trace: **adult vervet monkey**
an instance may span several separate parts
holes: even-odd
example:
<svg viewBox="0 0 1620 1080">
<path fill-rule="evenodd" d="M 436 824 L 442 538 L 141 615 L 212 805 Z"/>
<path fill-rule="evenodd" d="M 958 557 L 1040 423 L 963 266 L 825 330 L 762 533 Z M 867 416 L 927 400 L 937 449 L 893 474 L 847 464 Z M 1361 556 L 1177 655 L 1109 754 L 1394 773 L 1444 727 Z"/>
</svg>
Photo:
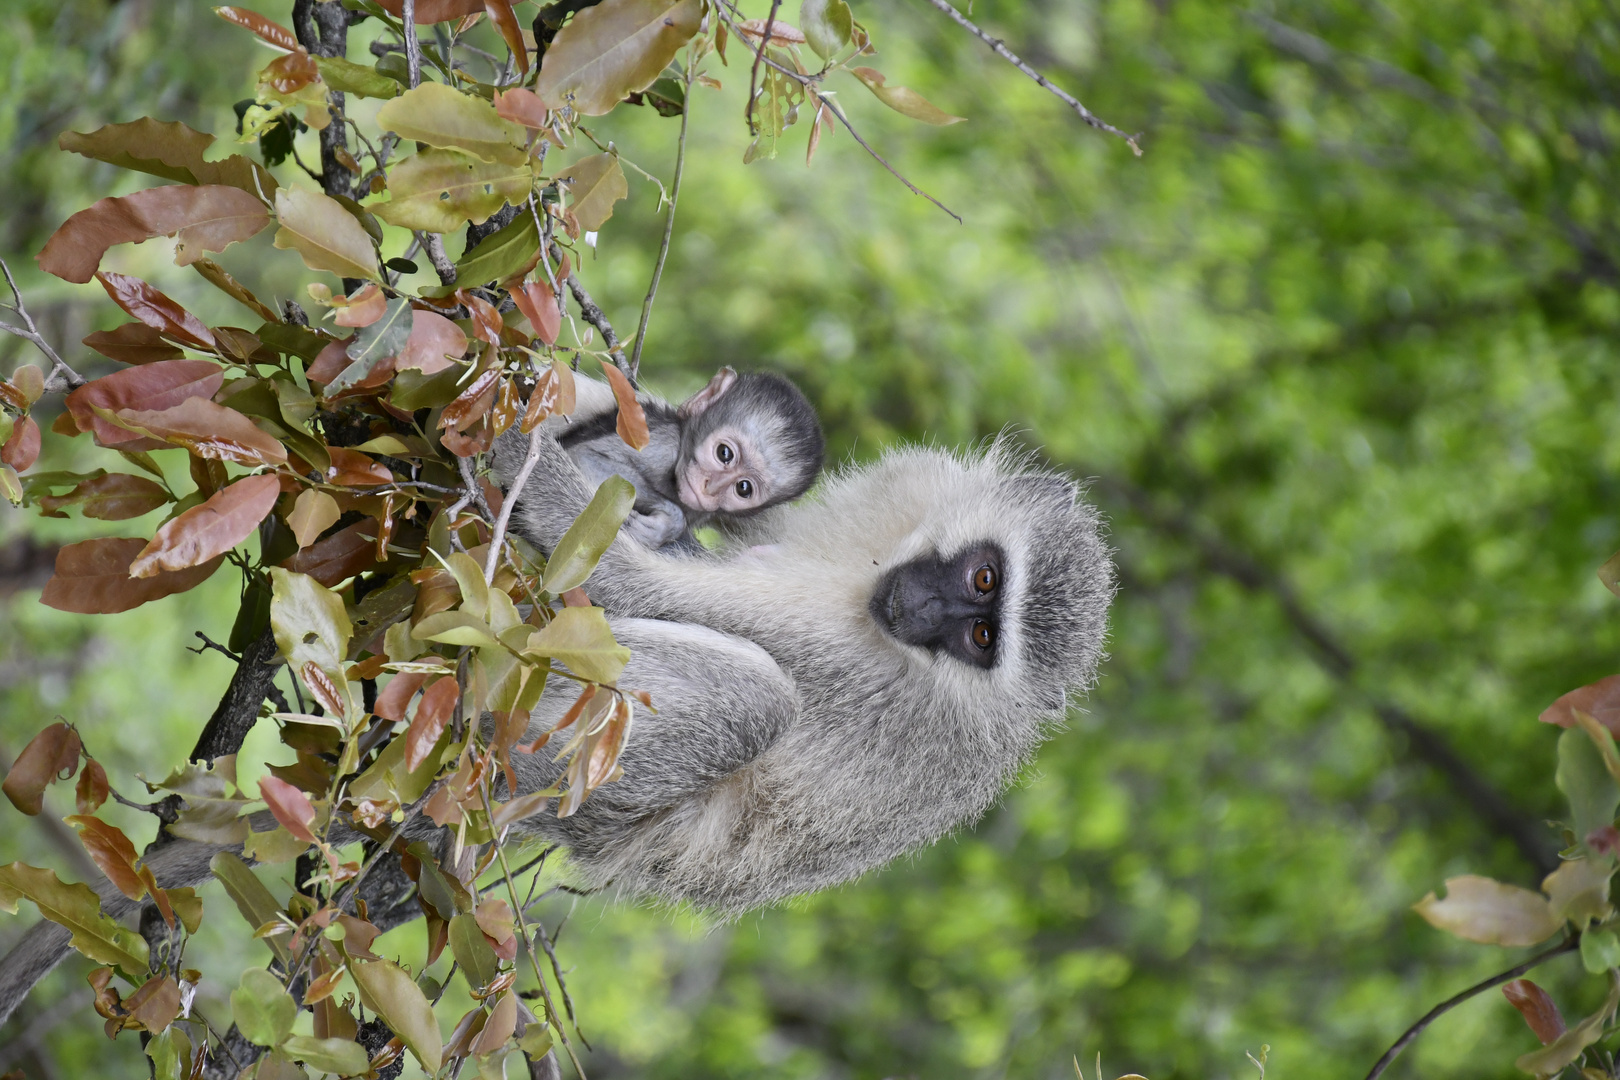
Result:
<svg viewBox="0 0 1620 1080">
<path fill-rule="evenodd" d="M 621 682 L 651 692 L 659 712 L 640 715 L 621 761 L 623 778 L 600 788 L 568 819 L 544 811 L 521 824 L 568 847 L 585 881 L 633 895 L 687 902 L 729 915 L 841 882 L 939 837 L 985 811 L 1096 672 L 1115 582 L 1096 516 L 1073 482 L 1041 470 L 999 444 L 981 455 L 908 448 L 828 478 L 812 500 L 749 518 L 736 551 L 682 557 L 660 554 L 621 534 L 587 583 L 592 599 L 612 613 L 615 635 L 634 652 Z M 590 488 L 555 440 L 543 436 L 513 521 L 523 536 L 548 551 L 589 500 Z M 66 929 L 44 922 L 0 964 L 0 1021 L 68 951 Z M 204 881 L 216 846 L 176 840 L 153 851 L 147 862 L 165 887 Z M 558 767 L 541 754 L 517 757 L 523 790 L 551 783 Z M 497 472 L 508 481 L 529 449 L 524 436 L 497 445 Z M 570 701 L 554 693 L 536 710 L 535 729 L 552 724 Z M 104 909 L 118 917 L 133 905 L 101 881 Z"/>
</svg>

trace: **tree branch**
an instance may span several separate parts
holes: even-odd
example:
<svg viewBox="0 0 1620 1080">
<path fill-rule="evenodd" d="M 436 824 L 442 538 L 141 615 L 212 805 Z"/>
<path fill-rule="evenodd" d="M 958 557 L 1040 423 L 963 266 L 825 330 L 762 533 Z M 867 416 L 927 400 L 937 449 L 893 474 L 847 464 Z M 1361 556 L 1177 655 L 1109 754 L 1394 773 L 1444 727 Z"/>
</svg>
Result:
<svg viewBox="0 0 1620 1080">
<path fill-rule="evenodd" d="M 993 37 L 977 26 L 946 0 L 926 0 L 930 4 L 988 45 L 994 52 L 1067 105 L 1086 123 L 1094 128 L 1121 137 L 1137 157 L 1142 156 L 1142 151 L 1136 140 L 1140 135 L 1131 135 L 1100 119 L 1075 98 L 1055 85 L 1006 47 L 1004 41 Z"/>
<path fill-rule="evenodd" d="M 279 660 L 279 652 L 272 630 L 268 627 L 246 647 L 226 692 L 199 736 L 189 760 L 206 761 L 238 752 L 247 734 L 258 720 L 261 704 L 271 695 Z"/>
<path fill-rule="evenodd" d="M 0 330 L 31 341 L 50 361 L 53 366 L 46 379 L 46 390 L 59 391 L 64 385 L 71 389 L 84 385 L 86 380 L 66 364 L 38 330 L 21 296 L 8 265 L 0 258 L 0 267 L 14 299 L 14 305 L 0 305 L 0 309 L 9 310 L 23 320 L 24 326 L 20 327 L 0 321 Z"/>
<path fill-rule="evenodd" d="M 1365 1080 L 1377 1080 L 1402 1051 L 1435 1020 L 1457 1006 L 1487 990 L 1517 978 L 1555 956 L 1575 950 L 1579 945 L 1581 935 L 1578 931 L 1561 943 L 1508 970 L 1480 982 L 1437 1005 L 1403 1033 L 1375 1064 Z"/>
</svg>

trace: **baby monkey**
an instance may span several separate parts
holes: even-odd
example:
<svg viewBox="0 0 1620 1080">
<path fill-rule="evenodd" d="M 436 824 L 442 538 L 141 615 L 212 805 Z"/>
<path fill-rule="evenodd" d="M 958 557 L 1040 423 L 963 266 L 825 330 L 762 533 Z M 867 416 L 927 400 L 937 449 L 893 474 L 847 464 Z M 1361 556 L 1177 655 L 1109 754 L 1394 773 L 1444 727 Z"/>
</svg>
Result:
<svg viewBox="0 0 1620 1080">
<path fill-rule="evenodd" d="M 711 520 L 745 517 L 772 505 L 798 498 L 813 484 L 824 462 L 824 437 L 814 409 L 794 383 L 774 373 L 739 373 L 725 366 L 702 389 L 676 408 L 657 401 L 643 401 L 650 440 L 640 453 L 626 444 L 616 433 L 616 408 L 569 427 L 559 438 L 589 484 L 599 485 L 614 474 L 629 480 L 636 488 L 636 502 L 624 528 L 631 536 L 649 547 L 693 546 L 692 529 Z"/>
</svg>

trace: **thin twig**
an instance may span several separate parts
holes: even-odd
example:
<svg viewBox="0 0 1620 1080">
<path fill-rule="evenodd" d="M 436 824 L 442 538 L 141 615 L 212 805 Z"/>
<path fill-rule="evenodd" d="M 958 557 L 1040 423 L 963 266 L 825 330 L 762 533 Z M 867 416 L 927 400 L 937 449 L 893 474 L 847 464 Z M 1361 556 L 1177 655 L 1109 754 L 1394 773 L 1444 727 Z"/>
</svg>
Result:
<svg viewBox="0 0 1620 1080">
<path fill-rule="evenodd" d="M 15 305 L 0 305 L 0 308 L 11 311 L 23 320 L 25 327 L 19 327 L 0 321 L 0 330 L 31 341 L 51 361 L 52 367 L 46 378 L 46 389 L 53 391 L 61 389 L 52 383 L 59 375 L 67 387 L 76 388 L 85 384 L 86 380 L 66 364 L 38 330 L 22 298 L 8 265 L 0 258 L 0 266 L 15 301 Z"/>
<path fill-rule="evenodd" d="M 401 16 L 404 27 L 403 36 L 407 63 L 408 83 L 409 88 L 415 89 L 420 84 L 421 60 L 420 42 L 415 31 L 415 0 L 402 0 L 402 11 Z"/>
<path fill-rule="evenodd" d="M 1575 950 L 1579 946 L 1580 934 L 1576 933 L 1559 944 L 1506 971 L 1482 981 L 1437 1005 L 1403 1033 L 1378 1061 L 1367 1075 L 1366 1080 L 1377 1080 L 1404 1049 L 1435 1020 L 1458 1005 L 1487 990 L 1516 978 L 1558 955 Z"/>
<path fill-rule="evenodd" d="M 615 363 L 630 378 L 628 362 L 622 355 L 621 343 L 602 310 L 595 302 L 579 280 L 577 273 L 572 268 L 564 281 L 580 309 L 581 317 L 600 332 Z M 553 261 L 561 265 L 562 255 L 560 247 L 553 241 L 550 250 Z"/>
<path fill-rule="evenodd" d="M 947 0 L 928 0 L 926 1 L 984 42 L 996 53 L 1071 108 L 1086 123 L 1094 128 L 1120 137 L 1127 143 L 1135 155 L 1141 157 L 1142 151 L 1136 140 L 1140 135 L 1131 135 L 1097 117 L 1078 100 L 1055 85 L 1011 51 L 1002 40 L 991 36 L 968 19 Z"/>
<path fill-rule="evenodd" d="M 756 51 L 750 75 L 750 88 L 745 113 L 745 119 L 751 136 L 759 133 L 753 118 L 758 90 L 759 69 L 764 58 L 764 49 L 768 47 L 770 36 L 780 4 L 780 0 L 772 0 L 772 4 L 764 26 L 761 39 L 762 48 Z"/>
<path fill-rule="evenodd" d="M 684 75 L 684 89 L 679 138 L 674 174 L 661 244 L 648 291 L 645 297 L 633 351 L 629 361 L 629 378 L 633 381 L 638 378 L 640 362 L 653 304 L 670 247 L 676 210 L 684 173 L 684 161 L 695 59 L 690 49 Z"/>
<path fill-rule="evenodd" d="M 418 232 L 416 234 L 422 245 L 443 285 L 449 286 L 455 283 L 457 275 L 456 269 L 449 259 L 444 248 L 442 235 L 436 233 Z"/>
<path fill-rule="evenodd" d="M 486 583 L 492 583 L 502 550 L 511 515 L 522 490 L 538 461 L 541 451 L 542 441 L 546 436 L 538 423 L 531 432 L 526 456 L 502 502 L 501 509 L 495 521 L 485 567 Z"/>
</svg>

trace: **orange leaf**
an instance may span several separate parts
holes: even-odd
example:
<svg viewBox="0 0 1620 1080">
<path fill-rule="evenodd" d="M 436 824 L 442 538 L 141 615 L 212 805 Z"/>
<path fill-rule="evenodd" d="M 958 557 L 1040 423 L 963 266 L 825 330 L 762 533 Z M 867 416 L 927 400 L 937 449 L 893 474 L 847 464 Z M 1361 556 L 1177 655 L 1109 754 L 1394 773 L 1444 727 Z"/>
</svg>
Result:
<svg viewBox="0 0 1620 1080">
<path fill-rule="evenodd" d="M 204 350 L 213 350 L 216 341 L 208 327 L 180 305 L 141 279 L 111 272 L 99 272 L 94 275 L 102 284 L 115 303 L 136 319 L 180 341 Z"/>
<path fill-rule="evenodd" d="M 83 481 L 64 496 L 45 496 L 38 500 L 41 511 L 55 516 L 62 507 L 78 504 L 85 517 L 102 520 L 121 520 L 143 515 L 169 502 L 168 492 L 154 481 L 129 474 L 115 473 Z"/>
<path fill-rule="evenodd" d="M 119 449 L 165 449 L 162 441 L 145 438 L 96 415 L 94 408 L 99 407 L 114 412 L 125 409 L 152 411 L 167 409 L 193 397 L 211 398 L 223 382 L 223 373 L 219 365 L 209 361 L 185 360 L 166 360 L 114 372 L 78 388 L 67 396 L 66 404 L 80 430 L 91 431 L 99 444 Z"/>
<path fill-rule="evenodd" d="M 292 95 L 319 80 L 319 70 L 309 53 L 301 48 L 273 60 L 260 72 L 260 81 L 278 93 Z"/>
<path fill-rule="evenodd" d="M 547 281 L 538 281 L 513 288 L 510 292 L 513 301 L 528 320 L 541 341 L 548 345 L 555 344 L 560 330 L 561 316 L 555 295 Z"/>
<path fill-rule="evenodd" d="M 157 361 L 183 358 L 184 353 L 180 348 L 165 341 L 158 330 L 138 322 L 125 324 L 110 331 L 99 331 L 85 337 L 81 343 L 105 356 L 120 362 L 133 365 L 149 364 Z"/>
<path fill-rule="evenodd" d="M 531 391 L 524 416 L 520 425 L 520 431 L 526 434 L 532 431 L 535 426 L 552 414 L 570 415 L 574 408 L 575 387 L 571 370 L 554 359 L 550 366 L 540 372 Z"/>
<path fill-rule="evenodd" d="M 1550 1044 L 1565 1032 L 1566 1024 L 1556 1005 L 1542 988 L 1529 979 L 1519 978 L 1502 985 L 1502 991 L 1509 1002 L 1521 1013 L 1527 1024 L 1543 1045 Z"/>
<path fill-rule="evenodd" d="M 407 732 L 404 765 L 407 770 L 414 770 L 421 765 L 438 742 L 446 725 L 452 716 L 460 695 L 460 689 L 454 677 L 441 676 L 428 686 Z"/>
<path fill-rule="evenodd" d="M 484 8 L 517 61 L 520 76 L 526 76 L 531 66 L 523 38 L 521 29 L 513 12 L 510 0 L 484 0 Z"/>
<path fill-rule="evenodd" d="M 493 305 L 465 289 L 458 289 L 455 294 L 456 300 L 467 307 L 473 320 L 475 336 L 492 345 L 499 345 L 503 321 L 498 311 Z"/>
<path fill-rule="evenodd" d="M 109 786 L 104 768 L 95 759 L 88 759 L 81 771 L 76 790 L 76 807 L 81 815 L 92 814 L 104 803 L 109 793 Z"/>
<path fill-rule="evenodd" d="M 501 370 L 500 365 L 492 365 L 473 379 L 462 393 L 442 410 L 438 426 L 451 430 L 464 431 L 490 410 L 494 402 L 494 397 Z"/>
<path fill-rule="evenodd" d="M 85 814 L 66 817 L 67 822 L 78 830 L 80 840 L 92 859 L 112 883 L 130 900 L 139 900 L 146 894 L 147 887 L 140 874 L 137 866 L 138 856 L 132 843 L 123 832 L 116 827 L 97 818 Z"/>
<path fill-rule="evenodd" d="M 489 426 L 493 435 L 498 436 L 512 426 L 518 416 L 518 404 L 513 379 L 507 378 L 501 381 L 497 396 L 489 414 Z"/>
<path fill-rule="evenodd" d="M 232 6 L 223 6 L 214 8 L 216 13 L 225 19 L 251 31 L 269 44 L 290 52 L 302 49 L 292 31 L 254 11 Z"/>
<path fill-rule="evenodd" d="M 104 198 L 68 218 L 51 236 L 37 257 L 41 269 L 74 283 L 90 282 L 109 247 L 125 243 L 140 243 L 157 236 L 178 236 L 175 261 L 179 266 L 194 263 L 208 251 L 222 251 L 231 244 L 252 237 L 271 223 L 268 208 L 254 195 L 234 186 L 179 184 L 146 189 L 127 196 Z"/>
<path fill-rule="evenodd" d="M 166 975 L 159 977 L 154 977 L 140 988 L 124 1003 L 134 1019 L 151 1032 L 160 1032 L 167 1028 L 180 1014 L 182 1003 L 179 987 L 173 976 Z"/>
<path fill-rule="evenodd" d="M 149 542 L 139 538 L 96 538 L 63 547 L 57 554 L 54 576 L 46 583 L 39 602 L 59 610 L 88 614 L 121 612 L 169 595 L 184 592 L 208 579 L 224 559 L 220 556 L 201 565 L 144 578 L 132 578 L 129 574 L 130 564 Z"/>
<path fill-rule="evenodd" d="M 331 464 L 324 479 L 331 484 L 345 486 L 372 486 L 394 482 L 394 477 L 387 467 L 358 451 L 337 447 L 328 447 Z"/>
<path fill-rule="evenodd" d="M 552 735 L 573 725 L 583 713 L 597 693 L 598 687 L 594 682 L 585 686 L 576 700 L 552 728 L 536 737 L 532 742 L 526 745 L 518 745 L 511 747 L 515 752 L 534 754 L 548 742 Z"/>
<path fill-rule="evenodd" d="M 396 369 L 415 369 L 429 375 L 450 367 L 452 358 L 459 359 L 466 351 L 468 340 L 462 329 L 449 319 L 431 312 L 419 309 L 414 312 L 409 339 L 395 362 Z"/>
<path fill-rule="evenodd" d="M 548 105 L 533 91 L 521 87 L 495 93 L 494 102 L 498 117 L 534 129 L 544 128 L 548 120 Z"/>
<path fill-rule="evenodd" d="M 355 340 L 353 336 L 344 339 L 330 342 L 324 346 L 314 359 L 307 364 L 305 372 L 306 378 L 313 384 L 324 386 L 332 381 L 353 362 L 347 355 L 347 346 Z"/>
<path fill-rule="evenodd" d="M 259 780 L 260 794 L 278 822 L 296 838 L 307 843 L 315 843 L 316 839 L 310 827 L 316 818 L 315 809 L 303 791 L 274 776 L 266 776 Z"/>
<path fill-rule="evenodd" d="M 39 427 L 31 417 L 25 415 L 16 423 L 10 436 L 0 449 L 0 460 L 20 472 L 24 471 L 31 467 L 37 459 L 41 448 L 41 433 Z"/>
<path fill-rule="evenodd" d="M 334 321 L 337 326 L 356 328 L 367 326 L 378 321 L 387 311 L 387 298 L 376 283 L 368 283 L 352 295 L 341 300 L 334 298 L 333 306 L 336 310 Z"/>
<path fill-rule="evenodd" d="M 117 412 L 118 418 L 166 442 L 185 447 L 196 457 L 234 463 L 250 468 L 266 465 L 278 465 L 287 463 L 287 451 L 279 441 L 259 428 L 244 414 L 203 397 L 192 397 L 172 407 L 155 411 L 124 409 Z"/>
<path fill-rule="evenodd" d="M 403 721 L 410 701 L 429 676 L 424 672 L 406 672 L 395 675 L 377 696 L 373 710 L 374 716 L 393 721 Z"/>
<path fill-rule="evenodd" d="M 273 474 L 244 477 L 216 493 L 203 503 L 186 511 L 164 525 L 130 565 L 129 573 L 132 578 L 150 577 L 164 571 L 181 570 L 202 564 L 230 550 L 250 536 L 259 524 L 271 511 L 280 493 L 280 483 Z"/>
<path fill-rule="evenodd" d="M 650 443 L 650 436 L 644 411 L 626 377 L 613 363 L 603 360 L 601 366 L 612 388 L 618 407 L 617 432 L 623 441 L 638 451 L 643 449 Z"/>
<path fill-rule="evenodd" d="M 54 780 L 66 777 L 77 764 L 81 743 L 77 732 L 65 723 L 58 722 L 47 726 L 26 745 L 12 766 L 0 788 L 17 809 L 31 817 L 41 813 L 45 788 Z"/>
</svg>

